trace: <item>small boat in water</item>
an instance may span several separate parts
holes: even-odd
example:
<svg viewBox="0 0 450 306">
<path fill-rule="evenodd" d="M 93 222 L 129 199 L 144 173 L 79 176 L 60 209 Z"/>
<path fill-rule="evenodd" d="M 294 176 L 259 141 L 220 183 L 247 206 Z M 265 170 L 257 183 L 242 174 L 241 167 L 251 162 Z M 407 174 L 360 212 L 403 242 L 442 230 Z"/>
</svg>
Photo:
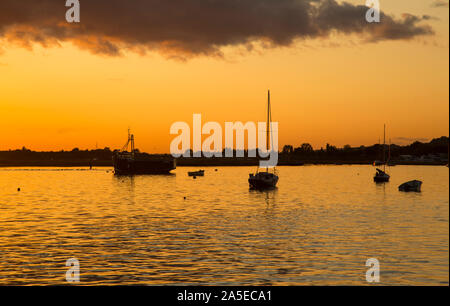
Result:
<svg viewBox="0 0 450 306">
<path fill-rule="evenodd" d="M 200 171 L 196 171 L 188 172 L 188 176 L 204 176 L 204 170 L 198 170 Z"/>
<path fill-rule="evenodd" d="M 145 153 L 139 153 L 134 146 L 134 135 L 128 131 L 128 141 L 121 150 L 116 152 L 113 156 L 114 173 L 117 175 L 149 174 L 168 174 L 172 170 L 176 168 L 176 161 L 172 157 L 164 156 L 151 156 Z M 132 147 L 129 153 L 128 150 L 129 144 Z"/>
<path fill-rule="evenodd" d="M 398 187 L 399 191 L 410 192 L 420 192 L 421 190 L 422 181 L 416 180 L 411 180 L 413 181 L 409 181 L 402 184 Z"/>
<path fill-rule="evenodd" d="M 279 178 L 276 172 L 275 166 L 273 168 L 273 172 L 269 172 L 269 167 L 267 167 L 265 171 L 259 171 L 259 168 L 255 174 L 251 173 L 248 179 L 249 187 L 255 189 L 261 189 L 274 188 L 277 183 Z M 267 124 L 266 139 L 266 143 L 267 151 L 271 150 L 270 149 L 270 138 L 271 132 L 270 134 L 271 119 L 270 94 L 270 90 L 268 93 L 268 105 Z"/>
<path fill-rule="evenodd" d="M 276 185 L 278 181 L 278 176 L 274 173 L 260 171 L 255 174 L 249 174 L 249 178 L 248 180 L 250 187 L 250 188 L 259 189 L 274 188 Z"/>
<path fill-rule="evenodd" d="M 390 178 L 389 174 L 388 174 L 382 170 L 378 168 L 376 168 L 376 172 L 377 171 L 374 177 L 374 181 L 378 183 L 384 182 L 388 182 Z"/>
</svg>

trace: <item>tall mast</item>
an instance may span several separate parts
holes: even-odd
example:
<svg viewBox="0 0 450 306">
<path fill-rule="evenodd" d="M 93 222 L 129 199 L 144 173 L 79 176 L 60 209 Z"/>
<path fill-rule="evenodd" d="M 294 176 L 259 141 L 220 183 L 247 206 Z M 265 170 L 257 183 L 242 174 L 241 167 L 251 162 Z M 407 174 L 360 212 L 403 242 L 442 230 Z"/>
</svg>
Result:
<svg viewBox="0 0 450 306">
<path fill-rule="evenodd" d="M 390 162 L 391 154 L 391 139 L 389 139 L 388 154 L 388 158 L 387 162 L 389 163 Z"/>
<path fill-rule="evenodd" d="M 385 170 L 385 164 L 386 166 L 385 157 L 385 136 L 386 126 L 384 123 L 384 129 L 383 144 L 383 158 L 384 172 Z"/>
<path fill-rule="evenodd" d="M 134 136 L 131 132 L 130 128 L 128 128 L 128 138 L 127 142 L 122 149 L 122 151 L 128 151 L 128 145 L 132 146 L 131 147 L 131 153 L 134 157 L 135 144 L 134 146 Z"/>
<path fill-rule="evenodd" d="M 268 103 L 267 116 L 267 120 L 266 125 L 267 123 L 266 132 L 266 147 L 268 152 L 270 149 L 270 112 L 270 90 L 268 90 Z M 267 173 L 269 171 L 269 167 L 267 167 L 266 169 Z"/>
<path fill-rule="evenodd" d="M 268 90 L 268 103 L 267 116 L 267 120 L 266 125 L 267 123 L 266 132 L 266 147 L 269 152 L 270 148 L 270 90 Z"/>
</svg>

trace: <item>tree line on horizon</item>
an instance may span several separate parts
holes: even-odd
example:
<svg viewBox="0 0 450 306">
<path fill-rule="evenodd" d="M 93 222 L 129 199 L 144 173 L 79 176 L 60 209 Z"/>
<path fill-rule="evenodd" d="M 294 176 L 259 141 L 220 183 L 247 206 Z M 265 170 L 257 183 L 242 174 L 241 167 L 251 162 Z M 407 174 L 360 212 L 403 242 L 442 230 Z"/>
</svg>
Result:
<svg viewBox="0 0 450 306">
<path fill-rule="evenodd" d="M 297 147 L 290 145 L 284 145 L 279 154 L 279 159 L 296 160 L 374 160 L 382 160 L 383 144 L 375 144 L 371 146 L 365 146 L 353 147 L 346 145 L 340 148 L 330 144 L 326 144 L 325 148 L 314 149 L 312 145 L 308 143 L 304 143 Z M 87 150 L 82 150 L 75 148 L 69 151 L 62 150 L 58 151 L 33 151 L 24 147 L 20 149 L 4 151 L 0 151 L 0 161 L 17 160 L 111 160 L 113 155 L 117 150 L 112 150 L 108 147 L 101 149 Z M 449 138 L 445 136 L 434 139 L 427 143 L 416 141 L 408 145 L 403 146 L 394 144 L 389 145 L 385 145 L 385 153 L 387 158 L 389 149 L 392 160 L 402 155 L 406 155 L 419 156 L 431 154 L 448 154 L 449 142 Z M 165 154 L 155 154 L 141 153 L 137 148 L 134 152 L 144 155 L 152 156 Z M 244 155 L 246 159 L 249 152 L 245 150 Z M 236 150 L 233 150 L 233 156 L 236 156 Z M 224 149 L 223 154 L 227 150 L 231 149 Z"/>
<path fill-rule="evenodd" d="M 310 143 L 304 143 L 299 146 L 294 148 L 292 145 L 285 145 L 280 152 L 280 158 L 297 158 L 299 157 L 305 159 L 338 159 L 343 160 L 354 159 L 383 160 L 383 145 L 386 159 L 390 156 L 391 159 L 396 159 L 403 155 L 409 155 L 417 157 L 432 154 L 448 154 L 449 138 L 444 136 L 436 138 L 427 143 L 416 141 L 408 145 L 403 146 L 394 144 L 389 145 L 387 144 L 376 144 L 369 146 L 362 145 L 358 147 L 353 147 L 349 145 L 344 145 L 341 149 L 335 146 L 327 143 L 325 147 L 326 148 L 314 149 Z"/>
</svg>

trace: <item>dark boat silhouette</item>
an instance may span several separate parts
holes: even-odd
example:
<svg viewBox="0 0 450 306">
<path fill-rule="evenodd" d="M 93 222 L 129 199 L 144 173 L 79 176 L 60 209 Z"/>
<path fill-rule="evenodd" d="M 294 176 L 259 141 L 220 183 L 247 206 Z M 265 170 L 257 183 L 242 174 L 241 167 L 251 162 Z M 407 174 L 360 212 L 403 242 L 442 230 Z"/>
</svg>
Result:
<svg viewBox="0 0 450 306">
<path fill-rule="evenodd" d="M 150 156 L 147 154 L 136 152 L 134 145 L 134 135 L 128 132 L 128 141 L 120 151 L 116 152 L 113 156 L 114 173 L 118 175 L 147 174 L 168 174 L 172 170 L 176 168 L 176 162 L 174 158 L 166 156 Z M 128 146 L 131 146 L 129 153 Z"/>
<path fill-rule="evenodd" d="M 262 189 L 275 188 L 279 178 L 276 171 L 275 167 L 273 167 L 273 173 L 269 171 L 269 167 L 267 167 L 265 171 L 259 171 L 258 167 L 256 174 L 250 173 L 249 176 L 248 181 L 250 189 Z M 270 94 L 270 90 L 268 93 L 268 99 L 267 122 L 266 141 L 266 145 L 268 152 L 270 149 L 270 139 L 271 133 L 270 129 L 272 117 L 271 117 Z"/>
<path fill-rule="evenodd" d="M 198 171 L 194 171 L 188 172 L 188 176 L 204 176 L 204 172 L 205 172 L 204 170 L 200 170 Z"/>
<path fill-rule="evenodd" d="M 402 184 L 398 187 L 399 191 L 410 192 L 419 192 L 421 191 L 422 181 L 416 180 L 411 180 L 413 181 L 409 181 Z"/>
<path fill-rule="evenodd" d="M 388 182 L 390 178 L 389 174 L 388 174 L 382 170 L 378 168 L 376 168 L 376 172 L 377 171 L 374 177 L 374 181 L 377 182 Z"/>
<path fill-rule="evenodd" d="M 250 188 L 255 189 L 262 189 L 275 188 L 276 185 L 278 181 L 278 177 L 277 175 L 273 173 L 260 171 L 255 174 L 250 174 L 249 177 L 248 181 L 249 181 Z"/>
</svg>

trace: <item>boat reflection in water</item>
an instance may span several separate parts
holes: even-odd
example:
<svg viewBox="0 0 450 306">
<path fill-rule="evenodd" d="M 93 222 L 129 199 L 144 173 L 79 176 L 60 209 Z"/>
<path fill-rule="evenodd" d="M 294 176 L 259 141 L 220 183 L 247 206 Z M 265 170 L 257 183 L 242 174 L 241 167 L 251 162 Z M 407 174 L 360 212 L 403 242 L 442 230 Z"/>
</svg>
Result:
<svg viewBox="0 0 450 306">
<path fill-rule="evenodd" d="M 151 156 L 145 153 L 139 153 L 134 146 L 134 135 L 129 132 L 128 133 L 128 141 L 121 150 L 116 152 L 113 156 L 114 173 L 117 175 L 149 174 L 168 174 L 177 167 L 175 159 L 170 156 L 163 155 L 161 156 Z M 130 151 L 127 150 L 130 145 Z"/>
</svg>

